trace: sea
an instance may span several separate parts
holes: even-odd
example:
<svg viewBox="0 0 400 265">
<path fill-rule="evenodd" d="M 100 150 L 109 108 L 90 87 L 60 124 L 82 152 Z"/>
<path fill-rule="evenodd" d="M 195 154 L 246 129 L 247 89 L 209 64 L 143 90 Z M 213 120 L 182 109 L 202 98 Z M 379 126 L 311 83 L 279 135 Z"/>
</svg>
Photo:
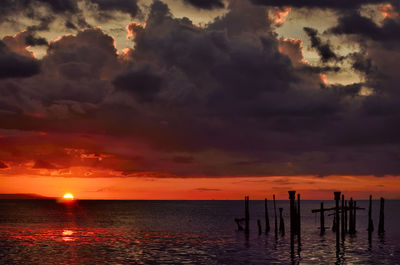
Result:
<svg viewBox="0 0 400 265">
<path fill-rule="evenodd" d="M 319 226 L 320 215 L 310 211 L 320 207 L 320 201 L 301 201 L 301 235 L 293 239 L 290 235 L 289 210 L 289 201 L 276 201 L 277 208 L 282 208 L 286 234 L 275 236 L 274 225 L 274 210 L 272 202 L 268 200 L 268 210 L 271 229 L 270 233 L 265 233 L 265 220 L 264 201 L 250 200 L 250 230 L 248 235 L 238 229 L 234 219 L 244 217 L 244 201 L 159 201 L 77 200 L 72 203 L 61 203 L 55 200 L 10 200 L 2 199 L 0 203 L 0 264 L 189 264 L 377 264 L 400 264 L 400 201 L 390 200 L 385 201 L 385 234 L 377 235 L 380 201 L 372 201 L 372 215 L 375 229 L 369 240 L 367 231 L 368 201 L 357 201 L 357 205 L 366 209 L 357 211 L 356 225 L 357 233 L 353 235 L 346 235 L 337 246 L 335 233 L 331 229 L 333 219 L 329 212 L 324 215 L 327 229 L 324 235 L 320 235 Z M 334 201 L 324 201 L 325 207 L 334 207 Z M 257 219 L 261 221 L 262 233 L 258 232 Z"/>
</svg>

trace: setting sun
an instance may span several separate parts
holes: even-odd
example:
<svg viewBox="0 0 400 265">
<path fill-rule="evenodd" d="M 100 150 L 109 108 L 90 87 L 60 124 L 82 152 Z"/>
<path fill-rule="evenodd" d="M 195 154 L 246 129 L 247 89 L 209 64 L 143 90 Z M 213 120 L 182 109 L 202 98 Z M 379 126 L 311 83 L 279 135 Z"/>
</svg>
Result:
<svg viewBox="0 0 400 265">
<path fill-rule="evenodd" d="M 63 198 L 67 200 L 73 200 L 74 198 L 73 194 L 69 193 L 67 193 L 63 195 Z"/>
</svg>

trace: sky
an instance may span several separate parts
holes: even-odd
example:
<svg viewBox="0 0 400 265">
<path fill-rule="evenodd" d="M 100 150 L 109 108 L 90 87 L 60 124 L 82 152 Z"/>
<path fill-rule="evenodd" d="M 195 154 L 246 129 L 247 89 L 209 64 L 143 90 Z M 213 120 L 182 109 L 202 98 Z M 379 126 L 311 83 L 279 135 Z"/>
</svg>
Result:
<svg viewBox="0 0 400 265">
<path fill-rule="evenodd" d="M 333 199 L 332 191 L 339 190 L 358 199 L 366 199 L 371 193 L 375 198 L 400 199 L 400 16 L 400 1 L 362 0 L 46 0 L 3 0 L 0 9 L 0 193 L 33 193 L 45 196 L 58 197 L 69 191 L 80 199 L 241 199 L 246 195 L 258 200 L 277 194 L 278 199 L 288 199 L 287 191 L 293 189 L 301 193 L 304 199 Z"/>
</svg>

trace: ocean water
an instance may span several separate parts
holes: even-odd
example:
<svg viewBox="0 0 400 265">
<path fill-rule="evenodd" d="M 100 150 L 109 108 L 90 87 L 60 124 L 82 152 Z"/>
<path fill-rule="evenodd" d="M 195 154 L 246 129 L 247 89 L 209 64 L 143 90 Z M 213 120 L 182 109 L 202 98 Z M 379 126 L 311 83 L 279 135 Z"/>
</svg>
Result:
<svg viewBox="0 0 400 265">
<path fill-rule="evenodd" d="M 296 237 L 293 248 L 290 243 L 288 201 L 277 201 L 278 207 L 283 207 L 286 230 L 286 235 L 275 238 L 274 232 L 273 205 L 269 202 L 269 212 L 272 231 L 267 234 L 258 235 L 257 218 L 264 228 L 264 201 L 250 201 L 250 232 L 248 236 L 237 230 L 234 217 L 244 217 L 244 201 L 101 201 L 79 200 L 72 204 L 65 204 L 50 200 L 0 200 L 0 264 L 209 264 L 392 264 L 400 264 L 400 201 L 385 201 L 385 233 L 382 237 L 377 235 L 379 208 L 379 201 L 373 201 L 373 215 L 375 230 L 369 242 L 367 231 L 367 210 L 357 212 L 357 234 L 352 236 L 347 235 L 344 241 L 340 241 L 340 250 L 336 248 L 335 235 L 329 228 L 322 237 L 319 233 L 319 215 L 310 213 L 312 208 L 319 208 L 320 201 L 302 201 L 302 228 L 300 245 Z M 368 201 L 357 201 L 358 207 L 368 207 Z M 332 217 L 326 215 L 326 226 L 332 226 Z M 334 201 L 325 201 L 325 207 L 333 207 Z"/>
</svg>

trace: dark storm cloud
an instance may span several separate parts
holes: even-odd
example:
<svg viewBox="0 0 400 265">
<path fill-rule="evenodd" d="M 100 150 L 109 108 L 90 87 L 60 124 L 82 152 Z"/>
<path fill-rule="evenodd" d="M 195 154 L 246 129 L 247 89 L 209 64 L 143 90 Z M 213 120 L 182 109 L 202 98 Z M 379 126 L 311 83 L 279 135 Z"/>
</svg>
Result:
<svg viewBox="0 0 400 265">
<path fill-rule="evenodd" d="M 382 25 L 378 26 L 374 21 L 369 18 L 363 16 L 358 12 L 352 12 L 340 17 L 338 21 L 338 25 L 327 31 L 334 34 L 350 34 L 367 38 L 372 39 L 378 41 L 400 41 L 400 21 L 388 18 L 384 20 Z"/>
<path fill-rule="evenodd" d="M 276 6 L 291 6 L 295 7 L 316 8 L 329 8 L 340 9 L 357 8 L 363 5 L 370 4 L 374 4 L 388 2 L 381 0 L 354 0 L 350 1 L 344 0 L 250 0 L 254 3 L 259 5 Z"/>
<path fill-rule="evenodd" d="M 140 9 L 137 3 L 139 1 L 135 0 L 87 0 L 98 5 L 99 10 L 104 11 L 119 11 L 125 13 L 127 13 L 131 15 L 131 17 L 134 17 L 140 13 Z"/>
<path fill-rule="evenodd" d="M 16 23 L 22 16 L 33 20 L 34 22 L 27 26 L 28 32 L 47 31 L 54 25 L 56 20 L 62 20 L 64 25 L 67 29 L 74 30 L 91 27 L 84 16 L 84 8 L 93 8 L 93 4 L 95 6 L 93 14 L 99 20 L 104 21 L 113 17 L 116 10 L 117 11 L 128 14 L 133 18 L 142 13 L 141 12 L 136 0 L 85 0 L 81 1 L 69 0 L 4 0 L 0 6 L 0 23 L 7 22 L 12 22 Z M 83 10 L 79 4 L 79 2 L 85 4 Z"/>
<path fill-rule="evenodd" d="M 133 71 L 127 72 L 117 76 L 113 81 L 113 83 L 117 89 L 123 90 L 133 94 L 139 101 L 152 101 L 161 88 L 162 82 L 162 76 L 159 74 L 151 70 L 150 67 L 143 67 Z"/>
<path fill-rule="evenodd" d="M 125 176 L 136 172 L 153 171 L 181 175 L 225 176 L 234 175 L 369 174 L 400 174 L 399 162 L 399 99 L 397 70 L 400 66 L 397 54 L 366 41 L 362 52 L 345 57 L 350 66 L 366 75 L 363 83 L 346 85 L 322 83 L 321 74 L 346 70 L 344 62 L 340 61 L 340 67 L 321 65 L 310 66 L 302 59 L 301 42 L 294 40 L 280 40 L 272 30 L 266 17 L 266 9 L 244 0 L 231 0 L 228 7 L 228 12 L 204 27 L 197 27 L 187 18 L 174 18 L 166 4 L 156 0 L 150 5 L 148 17 L 143 25 L 130 23 L 133 45 L 128 52 L 118 53 L 114 46 L 114 39 L 98 28 L 79 30 L 77 34 L 64 36 L 50 43 L 47 53 L 41 61 L 42 72 L 28 79 L 7 79 L 0 82 L 1 128 L 69 134 L 104 135 L 104 139 L 95 139 L 91 145 L 73 141 L 61 141 L 43 136 L 40 141 L 58 142 L 60 151 L 66 148 L 85 149 L 77 158 L 93 157 L 84 163 L 123 172 Z M 319 51 L 323 62 L 340 60 L 329 45 L 322 40 L 314 29 L 307 28 L 313 47 Z M 9 37 L 10 46 L 16 47 L 12 54 L 28 57 L 24 35 Z M 67 158 L 57 150 L 58 160 L 39 157 L 58 165 L 82 165 L 82 160 Z M 112 9 L 111 2 L 103 2 L 103 8 Z M 112 137 L 126 141 L 117 146 Z M 106 156 L 94 156 L 105 150 Z M 37 157 L 26 157 L 29 162 Z M 20 47 L 11 43 L 24 43 Z M 142 149 L 137 143 L 146 144 Z M 284 44 L 287 53 L 281 51 Z"/>
<path fill-rule="evenodd" d="M 48 44 L 47 40 L 45 38 L 41 37 L 36 37 L 30 34 L 25 39 L 25 43 L 30 46 L 47 46 Z"/>
<path fill-rule="evenodd" d="M 216 8 L 222 8 L 224 7 L 224 3 L 220 0 L 183 0 L 185 4 L 186 3 L 189 4 L 197 8 L 204 9 L 208 9 L 208 10 Z"/>
<path fill-rule="evenodd" d="M 40 71 L 40 62 L 36 59 L 20 55 L 9 50 L 4 43 L 0 40 L 0 79 L 11 78 L 20 78 L 29 77 L 38 74 Z"/>
<path fill-rule="evenodd" d="M 318 31 L 315 29 L 307 27 L 304 27 L 304 30 L 308 36 L 310 38 L 312 47 L 316 49 L 321 57 L 321 61 L 323 62 L 327 62 L 331 60 L 337 60 L 338 58 L 334 52 L 332 50 L 331 46 L 327 43 L 322 43 L 322 41 L 318 35 Z"/>
</svg>

